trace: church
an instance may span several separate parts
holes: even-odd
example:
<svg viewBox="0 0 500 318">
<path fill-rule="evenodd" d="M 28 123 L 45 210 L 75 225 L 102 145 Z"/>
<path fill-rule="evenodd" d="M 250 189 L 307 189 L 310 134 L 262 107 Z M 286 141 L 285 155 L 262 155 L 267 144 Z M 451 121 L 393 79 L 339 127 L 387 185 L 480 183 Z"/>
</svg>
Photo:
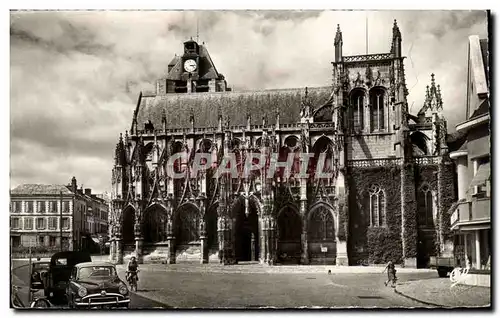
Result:
<svg viewBox="0 0 500 318">
<path fill-rule="evenodd" d="M 338 25 L 333 44 L 332 69 L 332 85 L 327 87 L 232 92 L 223 74 L 214 65 L 205 45 L 190 40 L 184 43 L 183 54 L 174 56 L 163 79 L 158 79 L 153 92 L 140 92 L 130 126 L 118 139 L 112 171 L 111 236 L 110 261 L 121 264 L 133 255 L 142 263 L 172 263 L 192 262 L 226 264 L 258 263 L 265 264 L 319 264 L 353 266 L 385 263 L 390 260 L 408 267 L 426 267 L 431 256 L 452 254 L 453 240 L 450 231 L 450 207 L 456 199 L 455 167 L 449 157 L 450 144 L 440 87 L 432 73 L 425 93 L 425 101 L 417 114 L 409 114 L 402 48 L 402 35 L 395 20 L 387 52 L 376 54 L 344 56 L 342 32 Z M 270 176 L 264 168 L 245 175 L 214 175 L 214 170 L 228 153 L 235 154 L 238 166 L 244 165 L 249 153 L 260 153 L 265 158 L 275 152 L 286 161 L 288 155 L 310 154 L 313 167 L 320 155 L 326 158 L 324 169 L 332 172 L 328 178 L 317 178 L 297 173 L 296 169 L 285 175 L 280 169 Z M 201 171 L 193 169 L 195 154 L 207 154 L 212 168 Z M 168 167 L 169 157 L 183 153 L 172 167 Z M 173 172 L 183 177 L 173 178 Z"/>
</svg>

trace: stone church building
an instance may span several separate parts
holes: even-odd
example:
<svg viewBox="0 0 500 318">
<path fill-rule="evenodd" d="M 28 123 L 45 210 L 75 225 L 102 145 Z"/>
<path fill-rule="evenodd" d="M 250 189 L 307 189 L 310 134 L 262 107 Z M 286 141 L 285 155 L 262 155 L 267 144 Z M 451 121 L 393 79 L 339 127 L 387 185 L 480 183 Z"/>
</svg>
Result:
<svg viewBox="0 0 500 318">
<path fill-rule="evenodd" d="M 409 267 L 426 267 L 430 256 L 452 252 L 448 209 L 456 198 L 454 166 L 448 156 L 447 129 L 440 89 L 432 74 L 422 107 L 416 115 L 409 114 L 402 48 L 402 36 L 395 20 L 387 53 L 344 56 L 342 32 L 337 28 L 334 44 L 332 68 L 332 85 L 327 87 L 236 92 L 229 89 L 225 77 L 217 70 L 205 46 L 191 40 L 184 43 L 184 53 L 170 61 L 165 77 L 157 80 L 154 92 L 142 92 L 139 96 L 129 130 L 118 138 L 112 175 L 111 262 L 122 263 L 134 254 L 143 263 L 159 262 L 168 263 L 193 262 L 233 264 L 250 261 L 268 264 L 323 264 L 354 265 L 384 263 L 391 260 Z M 320 155 L 326 156 L 325 169 L 332 172 L 330 179 L 298 176 L 295 168 L 288 177 L 279 171 L 269 178 L 263 168 L 247 176 L 233 177 L 224 174 L 214 179 L 212 169 L 193 172 L 193 158 L 196 153 L 210 154 L 212 167 L 217 167 L 225 153 L 235 153 L 239 167 L 250 152 L 268 155 L 275 153 L 286 159 L 288 154 L 312 153 L 312 166 Z M 173 178 L 167 166 L 168 157 L 180 152 L 184 154 L 172 169 L 184 178 Z"/>
</svg>

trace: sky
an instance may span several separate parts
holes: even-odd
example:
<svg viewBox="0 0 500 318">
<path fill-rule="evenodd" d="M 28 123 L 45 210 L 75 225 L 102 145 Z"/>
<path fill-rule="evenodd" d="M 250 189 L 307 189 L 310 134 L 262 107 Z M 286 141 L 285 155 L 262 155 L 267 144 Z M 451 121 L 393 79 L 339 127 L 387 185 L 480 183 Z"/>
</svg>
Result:
<svg viewBox="0 0 500 318">
<path fill-rule="evenodd" d="M 196 37 L 198 28 L 200 42 L 204 42 L 219 72 L 223 73 L 233 90 L 316 87 L 331 85 L 332 61 L 334 57 L 333 41 L 338 23 L 343 33 L 343 55 L 390 52 L 393 22 L 396 18 L 402 34 L 408 99 L 411 113 L 416 114 L 422 106 L 425 96 L 425 86 L 430 84 L 431 73 L 435 73 L 436 83 L 440 84 L 449 131 L 454 131 L 455 125 L 465 119 L 465 92 L 468 35 L 487 37 L 487 17 L 484 11 L 185 11 L 107 11 L 49 12 L 10 12 L 10 160 L 11 188 L 23 183 L 68 184 L 74 175 L 79 185 L 99 193 L 110 190 L 115 145 L 121 133 L 129 129 L 139 92 L 143 90 L 153 90 L 155 80 L 165 75 L 167 65 L 176 53 L 181 55 L 183 41 Z M 365 43 L 368 29 L 368 49 Z"/>
</svg>

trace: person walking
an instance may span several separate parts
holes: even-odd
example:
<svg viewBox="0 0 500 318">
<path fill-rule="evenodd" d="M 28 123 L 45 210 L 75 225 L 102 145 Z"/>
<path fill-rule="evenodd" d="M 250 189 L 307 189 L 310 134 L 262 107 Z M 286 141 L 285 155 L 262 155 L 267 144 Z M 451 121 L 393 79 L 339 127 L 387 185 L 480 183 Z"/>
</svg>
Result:
<svg viewBox="0 0 500 318">
<path fill-rule="evenodd" d="M 396 271 L 394 263 L 391 261 L 389 261 L 384 270 L 382 273 L 383 273 L 387 270 L 388 280 L 384 283 L 386 287 L 390 281 L 391 283 L 391 287 L 395 288 L 396 279 L 397 281 L 396 275 Z"/>
</svg>

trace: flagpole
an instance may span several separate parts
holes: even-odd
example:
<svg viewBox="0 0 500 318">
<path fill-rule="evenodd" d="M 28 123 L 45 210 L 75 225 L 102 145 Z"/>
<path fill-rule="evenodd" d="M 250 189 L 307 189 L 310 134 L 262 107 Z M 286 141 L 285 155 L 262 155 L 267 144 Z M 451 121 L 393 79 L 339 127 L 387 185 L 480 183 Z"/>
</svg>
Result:
<svg viewBox="0 0 500 318">
<path fill-rule="evenodd" d="M 366 38 L 366 54 L 368 54 L 368 11 L 366 14 L 365 20 L 366 34 L 365 32 Z"/>
</svg>

